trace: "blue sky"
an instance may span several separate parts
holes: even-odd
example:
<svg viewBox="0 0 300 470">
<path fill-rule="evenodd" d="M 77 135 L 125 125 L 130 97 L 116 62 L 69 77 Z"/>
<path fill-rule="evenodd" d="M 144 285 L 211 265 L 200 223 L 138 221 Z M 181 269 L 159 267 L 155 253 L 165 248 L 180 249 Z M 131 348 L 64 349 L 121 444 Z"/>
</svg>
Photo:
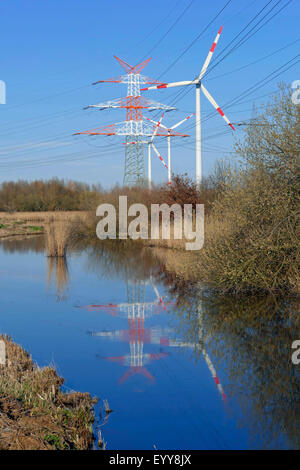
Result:
<svg viewBox="0 0 300 470">
<path fill-rule="evenodd" d="M 5 81 L 7 88 L 7 105 L 0 105 L 0 181 L 57 177 L 101 184 L 106 187 L 122 182 L 124 163 L 124 138 L 105 137 L 71 136 L 77 131 L 90 129 L 125 120 L 125 112 L 117 110 L 82 110 L 83 106 L 119 97 L 126 96 L 126 84 L 108 84 L 90 85 L 94 81 L 120 75 L 124 71 L 114 58 L 114 54 L 134 65 L 147 56 L 153 58 L 144 70 L 145 75 L 165 81 L 190 80 L 198 74 L 219 28 L 223 24 L 224 28 L 215 53 L 216 57 L 267 3 L 267 0 L 232 0 L 220 15 L 186 53 L 168 70 L 174 61 L 225 5 L 227 1 L 185 0 L 153 0 L 150 4 L 134 0 L 122 1 L 80 0 L 0 0 L 0 14 L 1 28 L 0 79 Z M 236 104 L 230 106 L 232 100 L 299 53 L 299 21 L 300 5 L 298 0 L 293 1 L 240 47 L 209 72 L 203 82 L 233 123 L 251 118 L 253 102 L 258 106 L 268 98 L 281 79 L 289 83 L 300 78 L 299 63 Z M 205 175 L 209 174 L 217 158 L 231 157 L 235 139 L 243 136 L 240 129 L 233 136 L 223 120 L 202 95 L 203 145 L 203 169 Z M 181 97 L 176 103 L 177 110 L 165 115 L 165 124 L 171 125 L 195 110 L 194 89 L 178 96 L 179 89 L 145 92 L 145 96 L 172 105 L 174 100 Z M 195 174 L 194 126 L 190 122 L 181 128 L 190 134 L 191 138 L 174 140 L 172 146 L 173 172 Z M 272 8 L 275 8 L 257 27 L 284 6 L 289 0 L 271 0 L 264 11 L 246 30 L 244 34 Z M 166 170 L 153 155 L 153 179 L 157 182 L 166 181 Z M 167 159 L 166 142 L 157 138 L 157 145 L 163 157 Z M 265 59 L 264 57 L 288 45 L 285 49 Z M 259 59 L 264 59 L 241 70 L 238 69 Z"/>
</svg>

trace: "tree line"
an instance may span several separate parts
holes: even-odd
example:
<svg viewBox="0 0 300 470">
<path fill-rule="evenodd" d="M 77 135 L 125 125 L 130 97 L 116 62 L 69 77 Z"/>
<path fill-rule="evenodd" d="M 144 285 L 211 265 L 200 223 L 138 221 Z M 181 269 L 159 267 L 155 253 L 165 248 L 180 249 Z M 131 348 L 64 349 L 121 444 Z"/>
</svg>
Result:
<svg viewBox="0 0 300 470">
<path fill-rule="evenodd" d="M 88 208 L 90 203 L 93 199 L 101 190 L 100 185 L 91 185 L 84 183 L 73 181 L 54 178 L 47 181 L 37 180 L 30 182 L 24 180 L 3 182 L 0 186 L 0 211 L 12 212 L 19 211 L 34 211 L 79 210 L 84 210 Z"/>
</svg>

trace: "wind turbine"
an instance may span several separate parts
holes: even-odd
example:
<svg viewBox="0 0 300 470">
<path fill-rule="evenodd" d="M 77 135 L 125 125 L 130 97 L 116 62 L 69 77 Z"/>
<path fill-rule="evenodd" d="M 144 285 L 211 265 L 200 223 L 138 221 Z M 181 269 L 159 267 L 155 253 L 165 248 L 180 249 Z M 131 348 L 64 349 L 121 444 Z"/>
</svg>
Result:
<svg viewBox="0 0 300 470">
<path fill-rule="evenodd" d="M 158 130 L 161 125 L 161 122 L 164 116 L 164 112 L 159 120 L 161 121 L 155 122 L 156 126 L 153 133 L 151 138 L 148 143 L 148 183 L 149 189 L 151 189 L 152 181 L 152 171 L 151 152 L 151 146 L 152 146 L 155 152 L 165 167 L 168 169 L 168 167 L 159 153 L 153 142 L 155 136 Z"/>
<path fill-rule="evenodd" d="M 229 126 L 234 130 L 235 130 L 234 126 L 231 123 L 222 110 L 208 91 L 203 85 L 201 81 L 204 76 L 206 72 L 216 46 L 223 28 L 223 25 L 219 31 L 209 52 L 198 77 L 193 80 L 189 81 L 184 81 L 168 83 L 164 83 L 159 85 L 142 88 L 141 91 L 156 89 L 160 89 L 172 87 L 183 86 L 195 85 L 196 89 L 196 183 L 199 188 L 202 180 L 202 166 L 201 143 L 201 116 L 200 93 L 200 89 L 202 89 L 203 93 L 213 106 L 220 114 Z"/>
<path fill-rule="evenodd" d="M 171 127 L 169 128 L 160 123 L 160 126 L 166 129 L 168 133 L 167 139 L 168 145 L 168 167 L 167 165 L 168 173 L 168 184 L 171 184 L 171 179 L 172 175 L 171 168 L 171 131 L 178 127 L 184 122 L 194 116 L 194 113 L 193 113 Z M 159 124 L 155 121 L 150 119 L 151 118 L 146 117 L 146 119 L 155 124 Z"/>
</svg>

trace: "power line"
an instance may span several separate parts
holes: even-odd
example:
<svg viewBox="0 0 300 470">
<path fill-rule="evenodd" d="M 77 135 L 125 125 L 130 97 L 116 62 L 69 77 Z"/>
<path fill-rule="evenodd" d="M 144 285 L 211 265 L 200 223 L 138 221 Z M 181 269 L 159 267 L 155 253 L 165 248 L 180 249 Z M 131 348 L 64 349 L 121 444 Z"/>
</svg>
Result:
<svg viewBox="0 0 300 470">
<path fill-rule="evenodd" d="M 192 41 L 168 67 L 162 72 L 158 78 L 158 80 L 176 64 L 180 59 L 199 39 L 207 30 L 211 25 L 220 15 L 231 2 L 233 0 L 228 0 L 221 10 L 214 17 L 207 25 Z"/>
<path fill-rule="evenodd" d="M 250 29 L 239 42 L 235 45 L 217 62 L 216 61 L 221 54 L 227 49 L 228 45 L 216 56 L 212 62 L 210 67 L 206 74 L 206 76 L 219 64 L 227 57 L 240 47 L 247 41 L 255 34 L 259 31 L 270 21 L 276 16 L 285 8 L 290 4 L 292 0 L 290 0 L 269 18 L 256 30 L 250 35 L 248 34 L 255 29 L 258 24 L 271 13 L 282 0 L 278 0 L 276 4 Z M 267 5 L 264 8 L 271 2 L 269 1 Z M 259 14 L 264 10 L 262 9 Z M 242 33 L 245 28 L 241 31 Z M 235 37 L 232 42 L 236 39 Z"/>
<path fill-rule="evenodd" d="M 227 7 L 231 2 L 233 0 L 228 0 L 226 3 L 213 18 L 206 26 L 182 52 L 159 76 L 157 79 L 158 80 L 177 63 L 180 59 L 196 42 L 207 30 L 212 24 L 220 15 Z M 175 96 L 185 95 L 189 90 L 186 90 L 182 89 L 176 92 L 175 91 Z M 179 100 L 177 99 L 175 102 Z"/>
<path fill-rule="evenodd" d="M 205 77 L 206 78 L 210 71 L 214 68 L 220 63 L 232 52 L 240 47 L 263 27 L 268 21 L 272 19 L 284 8 L 293 0 L 288 0 L 290 1 L 286 4 L 279 10 L 266 22 L 257 30 L 250 36 L 246 38 L 247 35 L 244 36 L 244 41 L 235 45 L 230 51 L 211 68 L 206 72 Z M 262 12 L 273 0 L 269 0 L 266 4 L 247 24 L 229 43 L 219 54 L 218 57 L 241 35 L 244 31 Z M 186 89 L 182 89 L 178 94 L 178 96 L 176 100 L 172 102 L 172 105 L 176 104 L 179 101 L 188 93 L 192 90 L 187 86 Z M 280 0 L 268 11 L 267 16 L 274 9 L 281 0 Z M 212 63 L 215 62 L 213 58 Z M 257 26 L 258 22 L 257 24 L 254 26 Z"/>
<path fill-rule="evenodd" d="M 139 62 L 141 62 L 155 50 L 161 43 L 176 25 L 181 19 L 188 10 L 191 7 L 195 0 L 191 0 L 190 2 L 184 9 L 174 22 L 163 35 L 155 44 L 142 58 Z"/>
<path fill-rule="evenodd" d="M 247 96 L 248 96 L 254 92 L 267 84 L 271 81 L 297 64 L 300 60 L 300 59 L 285 69 L 280 72 L 278 72 L 296 59 L 296 58 L 300 56 L 300 54 L 298 54 L 284 64 L 276 69 L 265 77 L 257 82 L 239 95 L 234 99 L 227 103 L 225 106 L 230 107 L 231 107 L 239 102 L 242 97 L 242 99 Z"/>
<path fill-rule="evenodd" d="M 236 105 L 236 104 L 240 104 L 239 101 L 247 96 L 248 96 L 267 84 L 271 81 L 297 64 L 300 60 L 300 59 L 294 63 L 286 67 L 286 66 L 295 60 L 300 54 L 298 54 L 281 66 L 276 69 L 265 77 L 257 82 L 253 85 L 237 96 L 233 99 L 222 105 L 222 108 L 229 108 Z M 212 112 L 201 122 L 205 122 L 213 117 L 216 113 Z M 185 126 L 182 130 L 186 131 L 191 126 Z M 284 70 L 280 70 L 284 68 L 285 66 L 286 68 Z"/>
<path fill-rule="evenodd" d="M 209 78 L 207 81 L 209 81 L 224 77 L 234 73 L 236 73 L 249 67 L 255 64 L 265 60 L 295 44 L 300 41 L 300 38 L 296 39 L 298 40 L 293 41 L 278 49 L 258 59 L 238 68 L 220 75 Z"/>
<path fill-rule="evenodd" d="M 171 10 L 169 10 L 167 15 L 150 31 L 147 35 L 145 35 L 143 39 L 138 42 L 135 46 L 136 47 L 138 47 L 140 45 L 154 33 L 170 16 L 181 2 L 181 0 L 178 0 L 174 6 L 173 4 L 173 0 L 171 2 L 172 6 Z"/>
</svg>

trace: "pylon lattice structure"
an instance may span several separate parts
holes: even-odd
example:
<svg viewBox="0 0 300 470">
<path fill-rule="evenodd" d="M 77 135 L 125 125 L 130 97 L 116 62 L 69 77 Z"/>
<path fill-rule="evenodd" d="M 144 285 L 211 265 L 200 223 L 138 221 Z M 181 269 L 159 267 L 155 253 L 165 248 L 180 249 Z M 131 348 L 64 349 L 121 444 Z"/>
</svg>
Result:
<svg viewBox="0 0 300 470">
<path fill-rule="evenodd" d="M 135 66 L 132 66 L 118 57 L 114 56 L 127 73 L 118 77 L 105 80 L 100 80 L 92 84 L 105 83 L 122 83 L 127 84 L 127 97 L 116 99 L 105 102 L 87 106 L 85 109 L 89 108 L 108 109 L 126 109 L 126 121 L 120 122 L 101 128 L 76 133 L 75 135 L 81 134 L 92 135 L 104 135 L 111 136 L 116 135 L 125 137 L 125 164 L 123 184 L 128 186 L 145 184 L 144 145 L 146 140 L 152 136 L 155 128 L 152 124 L 143 119 L 142 111 L 146 110 L 150 111 L 162 109 L 166 112 L 177 109 L 140 96 L 140 84 L 159 84 L 161 83 L 140 74 L 141 71 L 148 63 L 152 59 L 148 59 Z M 168 133 L 163 126 L 157 130 L 156 135 L 166 137 L 170 136 L 187 137 L 187 135 L 176 132 Z"/>
</svg>

